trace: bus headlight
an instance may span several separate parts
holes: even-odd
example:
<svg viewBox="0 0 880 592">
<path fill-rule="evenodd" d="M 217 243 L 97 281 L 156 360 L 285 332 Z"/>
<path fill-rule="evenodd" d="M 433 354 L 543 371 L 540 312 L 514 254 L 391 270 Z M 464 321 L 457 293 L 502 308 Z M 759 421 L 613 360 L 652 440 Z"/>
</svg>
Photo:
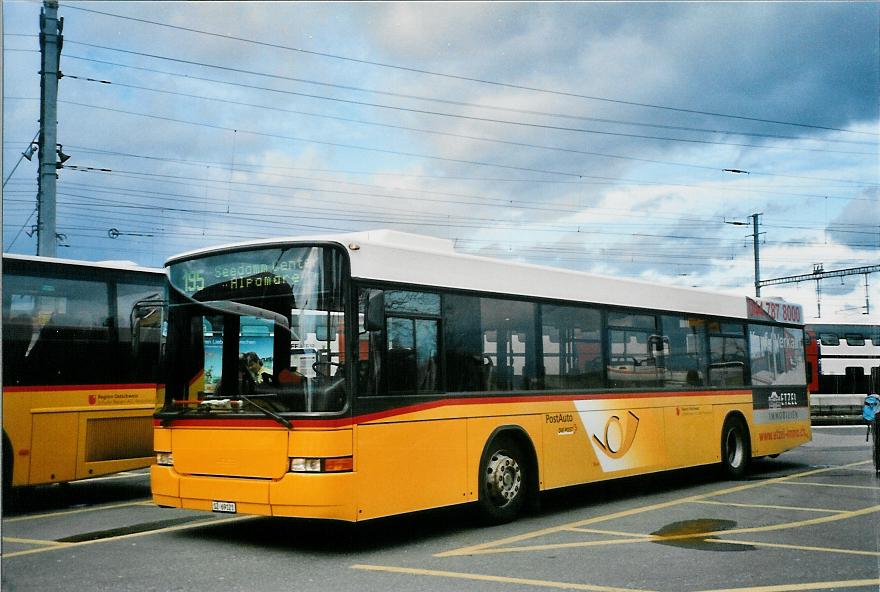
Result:
<svg viewBox="0 0 880 592">
<path fill-rule="evenodd" d="M 173 466 L 173 456 L 171 452 L 156 452 L 156 461 L 158 465 L 165 466 Z"/>
<path fill-rule="evenodd" d="M 295 472 L 299 473 L 304 472 L 320 473 L 337 472 L 349 472 L 353 470 L 353 459 L 350 455 L 346 457 L 330 458 L 290 458 L 290 472 Z"/>
</svg>

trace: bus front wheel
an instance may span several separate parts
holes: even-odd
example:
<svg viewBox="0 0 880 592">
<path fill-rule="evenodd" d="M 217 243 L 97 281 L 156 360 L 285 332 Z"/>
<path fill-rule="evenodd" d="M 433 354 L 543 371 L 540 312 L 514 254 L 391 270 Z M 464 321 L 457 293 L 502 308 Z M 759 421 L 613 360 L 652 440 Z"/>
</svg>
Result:
<svg viewBox="0 0 880 592">
<path fill-rule="evenodd" d="M 526 460 L 521 448 L 518 444 L 508 437 L 501 436 L 494 439 L 486 449 L 480 465 L 479 490 L 479 507 L 484 518 L 490 523 L 497 524 L 508 522 L 516 518 L 522 509 L 528 492 L 528 481 Z"/>
<path fill-rule="evenodd" d="M 743 478 L 747 471 L 751 455 L 748 431 L 743 421 L 735 416 L 730 416 L 725 421 L 721 435 L 721 458 L 723 469 L 728 476 L 737 479 Z"/>
<path fill-rule="evenodd" d="M 8 437 L 4 431 L 2 438 L 2 490 L 4 498 L 11 493 L 11 489 L 14 457 L 12 447 Z"/>
</svg>

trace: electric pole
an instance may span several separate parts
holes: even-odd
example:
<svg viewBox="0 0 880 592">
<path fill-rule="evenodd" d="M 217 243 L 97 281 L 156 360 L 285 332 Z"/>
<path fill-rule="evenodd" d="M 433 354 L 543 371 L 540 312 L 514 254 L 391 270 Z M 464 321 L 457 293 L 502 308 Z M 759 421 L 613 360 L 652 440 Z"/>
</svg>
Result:
<svg viewBox="0 0 880 592">
<path fill-rule="evenodd" d="M 63 19 L 57 17 L 58 4 L 57 0 L 45 0 L 40 16 L 41 78 L 40 127 L 39 136 L 38 211 L 37 229 L 38 239 L 37 256 L 56 256 L 56 193 L 57 167 L 56 151 L 57 137 L 57 107 L 58 81 L 61 77 L 60 66 L 60 53 L 63 41 L 61 33 L 63 28 Z"/>
<path fill-rule="evenodd" d="M 759 242 L 759 217 L 762 213 L 755 213 L 750 216 L 753 221 L 753 241 L 754 255 L 755 293 L 756 297 L 760 297 L 760 290 L 761 286 L 760 273 Z"/>
<path fill-rule="evenodd" d="M 749 216 L 752 220 L 753 228 L 753 236 L 754 259 L 755 281 L 754 280 L 755 292 L 755 296 L 760 298 L 760 290 L 762 283 L 760 277 L 759 234 L 759 217 L 763 213 L 756 213 Z M 724 223 L 736 226 L 747 226 L 749 223 L 737 221 L 729 221 L 725 220 Z M 734 169 L 724 169 L 733 172 L 745 172 Z"/>
</svg>

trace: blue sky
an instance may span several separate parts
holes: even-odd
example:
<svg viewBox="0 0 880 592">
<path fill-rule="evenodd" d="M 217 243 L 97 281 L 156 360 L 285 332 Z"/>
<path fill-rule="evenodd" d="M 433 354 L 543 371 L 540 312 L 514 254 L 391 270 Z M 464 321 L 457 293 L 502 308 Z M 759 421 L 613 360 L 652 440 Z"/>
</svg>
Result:
<svg viewBox="0 0 880 592">
<path fill-rule="evenodd" d="M 809 273 L 818 262 L 827 270 L 873 265 L 880 261 L 878 85 L 880 5 L 873 3 L 282 3 L 62 2 L 58 13 L 65 18 L 58 134 L 73 167 L 107 168 L 109 173 L 64 168 L 59 173 L 59 231 L 67 237 L 58 256 L 91 260 L 124 259 L 159 267 L 168 256 L 194 248 L 250 238 L 389 228 L 453 239 L 461 252 L 753 295 L 753 257 L 750 227 L 733 225 L 760 211 L 762 278 Z M 3 3 L 3 176 L 5 181 L 39 125 L 38 2 Z M 34 254 L 36 238 L 27 236 L 35 206 L 36 160 L 22 162 L 3 190 L 3 250 Z M 864 275 L 822 282 L 822 319 L 864 320 Z M 809 315 L 817 310 L 816 284 L 764 287 L 763 294 L 801 302 Z M 880 319 L 880 275 L 868 276 L 873 321 Z"/>
</svg>

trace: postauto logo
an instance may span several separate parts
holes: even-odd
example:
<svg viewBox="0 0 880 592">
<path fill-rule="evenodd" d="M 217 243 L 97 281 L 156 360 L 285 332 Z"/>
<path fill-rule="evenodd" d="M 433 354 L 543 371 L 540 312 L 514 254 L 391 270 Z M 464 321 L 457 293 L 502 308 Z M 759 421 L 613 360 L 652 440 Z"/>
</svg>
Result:
<svg viewBox="0 0 880 592">
<path fill-rule="evenodd" d="M 605 424 L 604 434 L 593 434 L 593 439 L 601 451 L 610 458 L 614 459 L 618 459 L 624 456 L 630 449 L 634 442 L 639 422 L 639 418 L 632 411 L 628 411 L 628 420 L 625 426 L 622 426 L 621 419 L 618 415 L 612 415 Z"/>
</svg>

